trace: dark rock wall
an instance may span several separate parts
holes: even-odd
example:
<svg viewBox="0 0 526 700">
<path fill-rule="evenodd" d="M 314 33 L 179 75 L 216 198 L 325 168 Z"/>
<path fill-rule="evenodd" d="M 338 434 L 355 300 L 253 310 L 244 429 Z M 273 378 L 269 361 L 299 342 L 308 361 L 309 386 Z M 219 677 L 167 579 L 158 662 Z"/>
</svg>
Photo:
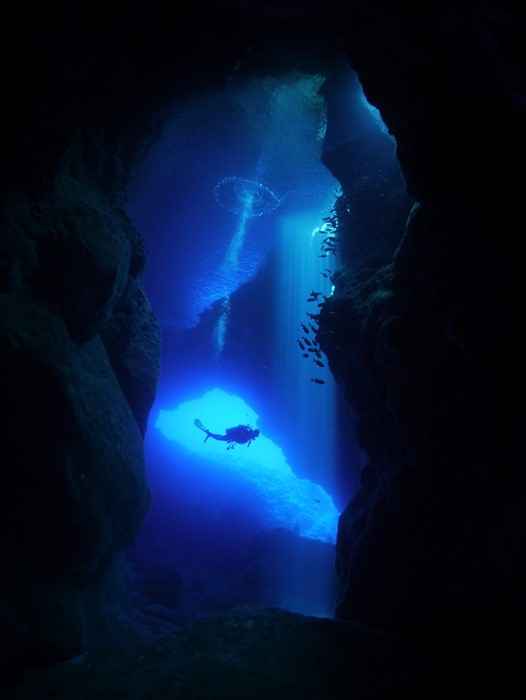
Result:
<svg viewBox="0 0 526 700">
<path fill-rule="evenodd" d="M 362 89 L 356 74 L 347 62 L 343 65 L 335 64 L 328 73 L 321 91 L 325 99 L 327 114 L 327 128 L 324 140 L 322 159 L 324 164 L 340 182 L 343 193 L 337 204 L 337 210 L 345 219 L 345 228 L 347 235 L 340 236 L 338 251 L 349 269 L 356 271 L 373 259 L 386 261 L 391 258 L 400 240 L 402 228 L 409 209 L 409 199 L 396 155 L 394 139 L 372 114 L 367 113 L 362 96 Z"/>
<path fill-rule="evenodd" d="M 86 641 L 85 617 L 103 613 L 93 605 L 92 588 L 100 591 L 116 553 L 132 543 L 150 501 L 144 471 L 143 436 L 159 373 L 159 330 L 140 283 L 146 256 L 141 238 L 122 209 L 126 184 L 138 159 L 157 130 L 170 90 L 161 91 L 154 72 L 140 98 L 136 89 L 137 72 L 151 73 L 147 45 L 136 44 L 129 32 L 118 33 L 118 16 L 109 12 L 102 26 L 77 8 L 70 17 L 47 15 L 32 25 L 6 18 L 12 34 L 25 49 L 6 80 L 6 119 L 2 137 L 3 147 L 0 244 L 2 391 L 6 408 L 3 460 L 4 503 L 1 516 L 2 576 L 0 587 L 0 637 L 5 667 L 53 661 L 80 653 Z"/>
<path fill-rule="evenodd" d="M 394 259 L 383 267 L 340 276 L 335 296 L 323 308 L 320 341 L 359 416 L 361 441 L 370 458 L 362 476 L 362 487 L 340 520 L 338 567 L 347 587 L 338 615 L 395 630 L 428 627 L 431 621 L 446 627 L 453 620 L 458 631 L 511 619 L 524 611 L 524 559 L 520 543 L 526 534 L 521 432 L 517 413 L 506 393 L 517 393 L 524 346 L 519 337 L 521 266 L 513 233 L 522 221 L 520 182 L 513 173 L 524 160 L 525 86 L 517 71 L 526 62 L 519 46 L 524 17 L 488 3 L 459 7 L 443 3 L 405 12 L 402 6 L 377 3 L 357 11 L 348 36 L 349 54 L 370 99 L 377 105 L 397 141 L 397 151 L 410 195 L 416 200 Z"/>
<path fill-rule="evenodd" d="M 130 544 L 139 528 L 148 503 L 148 489 L 145 481 L 142 434 L 153 397 L 159 368 L 159 331 L 137 276 L 142 266 L 140 240 L 124 213 L 83 182 L 61 171 L 46 194 L 9 196 L 2 212 L 2 288 L 1 303 L 2 391 L 6 407 L 4 459 L 4 501 L 1 530 L 3 562 L 1 609 L 3 622 L 1 635 L 9 663 L 14 658 L 36 661 L 53 660 L 80 652 L 84 642 L 82 615 L 84 591 L 101 579 L 116 552 Z"/>
</svg>

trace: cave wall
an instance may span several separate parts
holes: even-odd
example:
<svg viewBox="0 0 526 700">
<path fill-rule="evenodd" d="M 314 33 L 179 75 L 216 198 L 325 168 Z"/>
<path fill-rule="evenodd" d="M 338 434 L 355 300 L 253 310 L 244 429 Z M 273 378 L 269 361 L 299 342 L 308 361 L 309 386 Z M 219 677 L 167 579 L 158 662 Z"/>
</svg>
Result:
<svg viewBox="0 0 526 700">
<path fill-rule="evenodd" d="M 396 142 L 370 106 L 366 107 L 363 91 L 357 75 L 347 61 L 335 64 L 321 88 L 325 101 L 327 113 L 327 127 L 323 145 L 322 161 L 340 183 L 342 191 L 336 206 L 336 217 L 345 218 L 345 228 L 338 240 L 338 253 L 348 270 L 358 271 L 365 265 L 378 264 L 390 260 L 399 243 L 410 206 L 410 199 L 396 154 Z"/>
<path fill-rule="evenodd" d="M 524 161 L 524 82 L 517 73 L 525 58 L 519 44 L 525 17 L 489 3 L 459 7 L 447 3 L 418 9 L 377 3 L 357 11 L 354 23 L 348 25 L 349 55 L 369 98 L 380 110 L 397 143 L 397 152 L 409 193 L 416 201 L 393 259 L 382 267 L 341 274 L 335 295 L 322 311 L 320 342 L 359 417 L 360 440 L 369 455 L 360 490 L 342 516 L 339 529 L 338 568 L 347 586 L 337 614 L 389 630 L 440 630 L 454 625 L 459 635 L 508 620 L 511 610 L 516 620 L 523 611 L 524 563 L 520 542 L 524 539 L 524 473 L 520 465 L 522 444 L 517 415 L 505 394 L 516 385 L 524 346 L 517 338 L 521 267 L 512 237 L 523 215 L 518 182 L 511 172 Z M 342 236 L 353 232 L 342 218 Z"/>
<path fill-rule="evenodd" d="M 157 375 L 158 331 L 139 283 L 144 255 L 139 239 L 122 210 L 127 183 L 135 165 L 162 124 L 166 108 L 174 97 L 221 83 L 256 37 L 266 37 L 250 60 L 256 71 L 269 36 L 304 30 L 307 44 L 333 32 L 346 47 L 370 101 L 379 107 L 397 142 L 397 151 L 410 196 L 417 201 L 392 264 L 365 278 L 343 278 L 323 314 L 320 340 L 359 417 L 362 442 L 370 456 L 361 491 L 341 519 L 338 565 L 348 587 L 338 614 L 382 627 L 410 626 L 442 618 L 498 615 L 522 610 L 524 511 L 519 418 L 507 398 L 510 391 L 520 398 L 518 383 L 524 348 L 518 340 L 521 265 L 516 236 L 522 216 L 522 183 L 513 177 L 509 161 L 520 166 L 524 159 L 523 11 L 511 14 L 509 2 L 458 6 L 447 2 L 408 9 L 405 3 L 348 3 L 349 20 L 332 5 L 316 12 L 305 30 L 306 14 L 266 11 L 240 20 L 236 3 L 212 3 L 206 12 L 186 10 L 175 25 L 164 13 L 107 8 L 104 17 L 77 5 L 22 18 L 5 17 L 9 33 L 20 49 L 14 62 L 6 43 L 1 177 L 2 382 L 7 411 L 2 520 L 2 643 L 9 653 L 2 661 L 51 661 L 71 656 L 83 649 L 82 591 L 99 579 L 116 552 L 133 539 L 147 504 L 141 441 Z"/>
<path fill-rule="evenodd" d="M 145 255 L 138 235 L 123 212 L 63 168 L 46 195 L 11 194 L 2 212 L 1 256 L 3 265 L 1 305 L 2 392 L 6 406 L 4 456 L 4 500 L 1 529 L 3 573 L 1 585 L 2 642 L 7 652 L 3 663 L 51 661 L 80 653 L 84 644 L 83 608 L 85 591 L 102 579 L 116 552 L 131 544 L 148 506 L 142 440 L 159 370 L 159 330 L 139 281 Z"/>
<path fill-rule="evenodd" d="M 11 40 L 1 47 L 5 67 L 0 204 L 1 236 L 0 244 L 2 389 L 7 409 L 4 456 L 4 503 L 1 516 L 3 574 L 0 589 L 2 668 L 12 670 L 36 663 L 51 663 L 80 654 L 93 630 L 109 628 L 93 619 L 104 615 L 105 578 L 113 592 L 119 588 L 119 553 L 134 540 L 149 502 L 144 470 L 143 438 L 159 372 L 159 330 L 140 282 L 148 251 L 124 211 L 129 184 L 149 147 L 161 132 L 174 100 L 184 100 L 210 89 L 220 89 L 242 58 L 250 53 L 250 71 L 258 73 L 267 62 L 265 44 L 290 32 L 291 23 L 240 14 L 234 3 L 211 2 L 199 7 L 179 9 L 175 23 L 172 8 L 106 7 L 103 13 L 83 4 L 33 8 L 30 17 L 13 7 L 3 19 Z M 280 50 L 271 53 L 275 71 L 280 68 Z M 256 42 L 260 50 L 247 51 Z"/>
</svg>

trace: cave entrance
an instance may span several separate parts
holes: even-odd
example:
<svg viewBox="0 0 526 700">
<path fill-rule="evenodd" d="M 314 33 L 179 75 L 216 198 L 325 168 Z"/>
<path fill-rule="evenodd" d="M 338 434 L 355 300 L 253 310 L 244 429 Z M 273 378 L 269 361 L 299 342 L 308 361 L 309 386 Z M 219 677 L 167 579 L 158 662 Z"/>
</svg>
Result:
<svg viewBox="0 0 526 700">
<path fill-rule="evenodd" d="M 352 479 L 342 479 L 342 461 L 349 472 L 358 470 L 362 457 L 347 419 L 345 436 L 340 431 L 342 400 L 316 339 L 317 315 L 322 301 L 334 292 L 332 277 L 341 261 L 332 207 L 342 194 L 338 182 L 322 160 L 348 144 L 345 124 L 338 129 L 327 117 L 338 110 L 327 96 L 327 75 L 294 71 L 285 75 L 233 76 L 226 89 L 175 103 L 159 140 L 152 146 L 130 189 L 128 211 L 146 240 L 150 262 L 143 281 L 162 329 L 162 370 L 157 402 L 153 410 L 146 445 L 153 505 L 131 556 L 139 585 L 145 595 L 186 617 L 211 613 L 241 605 L 275 606 L 310 615 L 332 616 L 337 595 L 334 566 L 338 514 L 351 496 Z M 348 99 L 355 127 L 380 132 L 383 128 L 352 77 L 347 93 L 339 86 L 338 100 Z M 218 436 L 236 425 L 245 424 L 261 431 L 251 444 L 232 444 L 206 437 L 194 421 Z"/>
</svg>

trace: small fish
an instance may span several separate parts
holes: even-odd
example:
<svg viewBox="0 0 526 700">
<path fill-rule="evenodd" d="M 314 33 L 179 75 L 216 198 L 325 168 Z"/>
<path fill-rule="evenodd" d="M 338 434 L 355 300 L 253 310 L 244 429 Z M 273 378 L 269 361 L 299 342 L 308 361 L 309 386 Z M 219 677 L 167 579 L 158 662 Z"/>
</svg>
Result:
<svg viewBox="0 0 526 700">
<path fill-rule="evenodd" d="M 316 349 L 315 352 L 316 356 L 320 359 L 321 359 L 321 353 L 320 351 Z"/>
<path fill-rule="evenodd" d="M 324 272 L 322 273 L 321 273 L 324 278 L 328 278 L 329 277 L 328 273 Z"/>
<path fill-rule="evenodd" d="M 308 347 L 308 352 L 316 354 L 315 353 L 317 352 L 316 348 L 312 347 L 310 347 L 309 349 Z"/>
<path fill-rule="evenodd" d="M 319 384 L 325 384 L 325 381 L 321 379 L 317 378 L 311 378 L 311 382 Z"/>
<path fill-rule="evenodd" d="M 316 299 L 320 297 L 321 296 L 321 292 L 313 291 L 310 292 L 310 297 L 313 297 L 311 298 Z"/>
<path fill-rule="evenodd" d="M 317 503 L 321 503 L 321 500 L 317 498 L 313 500 Z"/>
<path fill-rule="evenodd" d="M 316 365 L 320 367 L 324 367 L 325 365 L 320 360 L 316 359 L 315 362 Z"/>
<path fill-rule="evenodd" d="M 307 338 L 304 338 L 302 339 L 305 344 L 310 347 L 312 346 L 312 342 Z"/>
<path fill-rule="evenodd" d="M 303 330 L 306 334 L 308 334 L 310 333 L 310 329 L 303 323 L 301 323 L 301 326 Z"/>
<path fill-rule="evenodd" d="M 329 256 L 326 254 L 322 254 L 318 257 L 323 258 L 325 258 Z"/>
<path fill-rule="evenodd" d="M 307 353 L 303 353 L 303 357 L 305 358 L 309 358 L 311 356 Z"/>
<path fill-rule="evenodd" d="M 298 339 L 297 341 L 299 346 L 302 351 L 305 351 L 305 346 L 302 340 Z"/>
<path fill-rule="evenodd" d="M 307 313 L 307 314 L 309 317 L 317 322 L 319 321 L 320 315 L 318 314 Z"/>
<path fill-rule="evenodd" d="M 313 333 L 317 333 L 318 329 L 312 324 L 309 324 L 310 327 L 313 332 Z"/>
</svg>

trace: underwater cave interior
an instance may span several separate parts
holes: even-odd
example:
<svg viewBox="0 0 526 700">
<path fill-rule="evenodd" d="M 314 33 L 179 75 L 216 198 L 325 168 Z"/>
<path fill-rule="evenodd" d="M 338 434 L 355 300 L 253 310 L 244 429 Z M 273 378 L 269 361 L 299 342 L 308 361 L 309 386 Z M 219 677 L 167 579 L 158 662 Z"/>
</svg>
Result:
<svg viewBox="0 0 526 700">
<path fill-rule="evenodd" d="M 0 223 L 0 324 L 4 409 L 0 679 L 0 700 L 62 699 L 315 700 L 450 697 L 515 697 L 524 683 L 523 651 L 526 519 L 522 416 L 517 409 L 526 350 L 520 332 L 525 271 L 519 240 L 524 213 L 521 168 L 526 158 L 526 8 L 510 1 L 411 3 L 310 0 L 207 0 L 199 3 L 116 4 L 48 3 L 10 7 L 2 15 L 5 36 Z"/>
<path fill-rule="evenodd" d="M 334 564 L 338 516 L 352 495 L 364 456 L 349 426 L 353 422 L 316 340 L 317 318 L 322 301 L 336 293 L 333 277 L 341 260 L 332 212 L 341 191 L 338 182 L 322 161 L 322 152 L 353 140 L 353 124 L 372 163 L 360 165 L 365 177 L 376 178 L 382 167 L 393 168 L 394 146 L 377 111 L 368 103 L 354 74 L 349 70 L 345 80 L 339 80 L 339 98 L 353 118 L 336 126 L 328 124 L 328 104 L 322 92 L 327 76 L 300 72 L 232 78 L 225 90 L 202 94 L 172 105 L 171 116 L 137 172 L 128 193 L 128 213 L 145 239 L 148 261 L 143 282 L 162 329 L 161 379 L 146 438 L 146 452 L 153 503 L 130 557 L 143 586 L 160 602 L 178 609 L 182 617 L 201 615 L 245 604 L 273 606 L 315 616 L 332 617 L 337 595 Z M 243 423 L 261 431 L 251 444 L 232 445 L 206 437 L 193 423 L 197 419 L 214 434 Z"/>
</svg>

